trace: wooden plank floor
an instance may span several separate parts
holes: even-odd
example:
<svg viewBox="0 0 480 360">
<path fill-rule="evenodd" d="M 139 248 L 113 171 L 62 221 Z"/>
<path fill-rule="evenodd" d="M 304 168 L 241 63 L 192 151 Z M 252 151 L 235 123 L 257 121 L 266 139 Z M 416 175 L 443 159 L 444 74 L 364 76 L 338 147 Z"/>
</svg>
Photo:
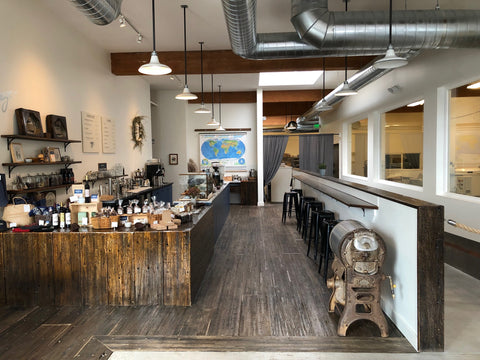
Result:
<svg viewBox="0 0 480 360">
<path fill-rule="evenodd" d="M 346 338 L 337 337 L 336 330 L 338 315 L 327 313 L 329 292 L 317 272 L 317 265 L 306 256 L 306 247 L 296 231 L 293 219 L 288 219 L 286 225 L 281 224 L 281 205 L 268 205 L 263 208 L 238 206 L 232 206 L 228 220 L 216 245 L 215 254 L 193 307 L 142 306 L 138 307 L 84 307 L 72 306 L 19 309 L 0 306 L 0 359 L 31 359 L 108 358 L 114 350 L 172 351 L 176 350 L 235 351 L 314 351 L 337 352 L 414 352 L 412 348 L 391 323 L 390 338 L 382 339 L 376 326 L 368 322 L 359 322 L 352 325 Z"/>
</svg>

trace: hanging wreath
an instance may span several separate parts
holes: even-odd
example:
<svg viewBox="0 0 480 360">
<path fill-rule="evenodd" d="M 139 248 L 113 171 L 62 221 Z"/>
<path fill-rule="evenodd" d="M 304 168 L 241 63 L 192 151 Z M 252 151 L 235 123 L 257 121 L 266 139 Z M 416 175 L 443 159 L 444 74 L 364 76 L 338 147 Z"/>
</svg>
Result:
<svg viewBox="0 0 480 360">
<path fill-rule="evenodd" d="M 131 139 L 134 143 L 134 149 L 137 147 L 142 148 L 144 139 L 145 139 L 145 130 L 142 121 L 145 117 L 146 116 L 135 116 L 132 121 L 131 130 Z"/>
</svg>

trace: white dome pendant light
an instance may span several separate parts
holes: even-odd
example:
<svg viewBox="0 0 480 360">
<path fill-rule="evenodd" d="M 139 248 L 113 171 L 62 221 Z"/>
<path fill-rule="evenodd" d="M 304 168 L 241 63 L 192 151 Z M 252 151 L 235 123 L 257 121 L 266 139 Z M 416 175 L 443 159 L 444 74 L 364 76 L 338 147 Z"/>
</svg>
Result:
<svg viewBox="0 0 480 360">
<path fill-rule="evenodd" d="M 376 61 L 373 66 L 377 69 L 392 69 L 401 67 L 407 65 L 408 60 L 402 57 L 396 55 L 392 45 L 392 13 L 393 15 L 392 6 L 392 0 L 390 0 L 389 26 L 389 44 L 386 53 L 385 57 Z"/>
<path fill-rule="evenodd" d="M 215 130 L 218 131 L 224 131 L 226 130 L 222 127 L 221 110 L 221 85 L 218 85 L 219 89 L 219 127 Z"/>
<path fill-rule="evenodd" d="M 188 87 L 187 78 L 187 64 L 186 31 L 186 11 L 187 5 L 180 5 L 183 9 L 184 15 L 184 52 L 185 74 L 185 86 L 183 92 L 179 94 L 174 97 L 178 100 L 194 100 L 198 98 L 195 94 L 191 93 Z"/>
<path fill-rule="evenodd" d="M 155 0 L 152 0 L 152 14 L 153 36 L 153 50 L 151 54 L 151 58 L 149 63 L 142 65 L 138 70 L 140 73 L 148 75 L 163 75 L 171 73 L 172 69 L 168 66 L 160 63 L 156 52 L 155 27 L 155 6 L 154 4 Z"/>
<path fill-rule="evenodd" d="M 218 126 L 219 124 L 216 120 L 214 116 L 214 91 L 213 74 L 211 74 L 211 83 L 212 101 L 212 115 L 211 120 L 206 124 L 209 126 Z"/>
<path fill-rule="evenodd" d="M 205 114 L 207 114 L 211 112 L 208 108 L 205 107 L 204 100 L 203 81 L 203 46 L 204 42 L 199 42 L 201 49 L 200 53 L 201 55 L 201 106 L 194 111 L 194 113 Z"/>
</svg>

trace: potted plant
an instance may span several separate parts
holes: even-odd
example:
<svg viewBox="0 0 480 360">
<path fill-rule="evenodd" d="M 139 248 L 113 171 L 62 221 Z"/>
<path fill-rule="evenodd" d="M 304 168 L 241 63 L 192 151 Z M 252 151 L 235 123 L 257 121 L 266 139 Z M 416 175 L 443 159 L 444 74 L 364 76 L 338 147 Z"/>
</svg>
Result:
<svg viewBox="0 0 480 360">
<path fill-rule="evenodd" d="M 326 172 L 326 164 L 322 163 L 321 162 L 318 166 L 320 174 L 320 175 L 325 176 Z"/>
</svg>

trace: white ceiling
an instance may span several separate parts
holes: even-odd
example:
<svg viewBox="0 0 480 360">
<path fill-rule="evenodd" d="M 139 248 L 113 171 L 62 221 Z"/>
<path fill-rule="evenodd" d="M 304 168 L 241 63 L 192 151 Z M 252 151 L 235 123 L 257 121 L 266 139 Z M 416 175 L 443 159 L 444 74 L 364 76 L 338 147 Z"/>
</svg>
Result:
<svg viewBox="0 0 480 360">
<path fill-rule="evenodd" d="M 200 50 L 199 41 L 204 41 L 204 51 L 231 49 L 222 9 L 221 0 L 156 0 L 156 46 L 158 51 L 183 51 L 183 10 L 180 5 L 187 4 L 187 50 Z M 99 26 L 92 23 L 68 0 L 43 0 L 44 4 L 63 21 L 108 52 L 148 52 L 152 50 L 151 0 L 123 0 L 122 13 L 145 38 L 141 44 L 136 43 L 136 34 L 130 27 L 120 28 L 117 20 L 106 26 Z M 290 22 L 290 0 L 257 0 L 257 33 L 277 32 L 294 32 L 293 27 Z M 215 88 L 220 83 L 224 91 L 243 91 L 257 89 L 258 74 L 215 75 Z M 182 89 L 184 77 L 178 76 L 179 81 L 169 79 L 169 76 L 144 76 L 154 89 Z M 362 10 L 388 10 L 389 0 L 349 0 L 349 11 Z M 394 0 L 394 9 L 431 9 L 435 7 L 437 0 Z M 480 5 L 478 0 L 438 0 L 441 9 L 479 9 Z M 343 81 L 344 72 L 329 72 L 326 76 L 327 88 L 334 88 Z M 188 78 L 189 87 L 193 91 L 200 91 L 200 75 L 193 75 Z M 334 11 L 344 11 L 344 0 L 329 0 L 329 10 Z M 210 76 L 205 76 L 204 91 L 210 91 Z M 320 89 L 322 78 L 313 88 Z"/>
</svg>

